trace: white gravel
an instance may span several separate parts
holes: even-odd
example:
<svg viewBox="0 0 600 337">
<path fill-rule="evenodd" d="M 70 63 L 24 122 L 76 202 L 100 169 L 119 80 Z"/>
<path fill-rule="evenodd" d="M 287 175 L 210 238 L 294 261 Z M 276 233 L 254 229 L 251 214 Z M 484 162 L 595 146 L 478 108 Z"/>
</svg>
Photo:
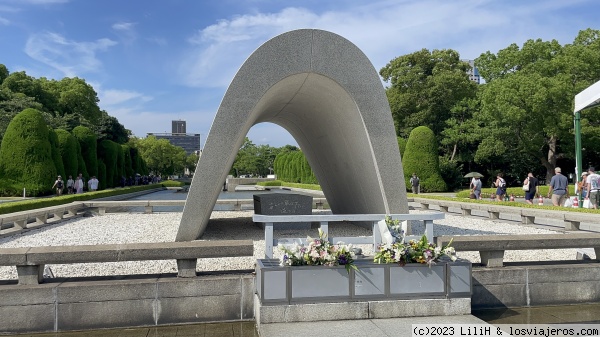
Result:
<svg viewBox="0 0 600 337">
<path fill-rule="evenodd" d="M 88 217 L 73 219 L 21 234 L 0 238 L 0 248 L 128 243 L 139 242 L 165 242 L 174 241 L 182 213 L 157 213 L 153 214 L 123 213 L 110 213 L 103 216 Z M 253 211 L 215 211 L 201 240 L 250 239 L 254 240 L 254 257 L 203 259 L 198 260 L 197 271 L 254 269 L 255 258 L 264 258 L 264 231 L 252 222 Z M 55 277 L 73 277 L 99 275 L 116 275 L 170 273 L 176 272 L 176 264 L 174 260 L 146 261 L 57 265 L 50 265 Z M 494 221 L 446 214 L 446 219 L 435 221 L 434 236 L 449 235 L 506 234 L 549 234 L 558 232 L 549 230 L 499 221 Z M 556 250 L 510 251 L 505 252 L 505 261 L 531 261 L 570 260 L 575 259 L 577 249 L 556 249 Z M 369 236 L 372 232 L 364 228 L 344 223 L 334 223 L 329 226 L 329 236 Z M 316 229 L 310 230 L 275 230 L 273 234 L 277 237 L 300 238 L 318 235 Z M 16 267 L 0 267 L 0 280 L 17 279 Z M 475 262 L 480 262 L 478 252 L 459 252 L 459 257 Z M 412 226 L 413 233 L 424 233 L 424 225 L 416 224 Z M 360 246 L 366 255 L 371 255 L 371 246 Z"/>
</svg>

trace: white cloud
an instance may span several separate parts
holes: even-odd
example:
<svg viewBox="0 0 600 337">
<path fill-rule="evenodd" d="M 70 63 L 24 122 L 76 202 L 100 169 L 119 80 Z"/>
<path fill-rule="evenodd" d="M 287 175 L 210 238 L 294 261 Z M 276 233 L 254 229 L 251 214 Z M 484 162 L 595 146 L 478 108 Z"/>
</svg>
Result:
<svg viewBox="0 0 600 337">
<path fill-rule="evenodd" d="M 144 103 L 152 100 L 153 98 L 134 91 L 109 89 L 109 90 L 98 90 L 99 99 L 103 106 L 107 106 L 107 107 L 121 104 L 122 103 L 127 102 L 131 103 L 133 101 L 140 102 Z"/>
<path fill-rule="evenodd" d="M 495 52 L 514 42 L 519 44 L 530 38 L 546 38 L 569 35 L 564 28 L 569 26 L 569 19 L 558 16 L 565 7 L 574 6 L 571 2 L 559 1 L 501 2 L 474 0 L 455 2 L 440 0 L 422 1 L 372 1 L 358 6 L 346 5 L 338 9 L 319 12 L 304 8 L 290 7 L 275 13 L 259 13 L 243 15 L 221 20 L 200 30 L 188 39 L 191 48 L 182 62 L 178 73 L 185 85 L 201 87 L 226 87 L 246 58 L 258 47 L 270 38 L 287 31 L 302 28 L 324 29 L 338 34 L 350 40 L 364 52 L 378 70 L 395 57 L 422 49 L 455 49 L 465 58 L 474 58 L 488 50 Z M 555 14 L 558 21 L 548 25 L 549 14 Z"/>
<path fill-rule="evenodd" d="M 7 19 L 0 16 L 0 24 L 5 25 L 9 25 L 10 23 L 11 22 Z"/>
<path fill-rule="evenodd" d="M 127 22 L 122 22 L 120 23 L 116 23 L 112 25 L 112 27 L 114 30 L 123 31 L 127 31 L 132 30 L 135 25 L 135 23 Z"/>
<path fill-rule="evenodd" d="M 124 44 L 128 45 L 134 42 L 137 38 L 137 34 L 135 30 L 136 23 L 130 22 L 120 22 L 114 24 L 111 26 L 115 33 L 121 40 Z"/>
<path fill-rule="evenodd" d="M 62 72 L 65 76 L 70 77 L 89 72 L 97 72 L 101 67 L 101 61 L 96 57 L 96 53 L 100 51 L 104 51 L 118 43 L 106 38 L 99 39 L 93 42 L 79 42 L 67 39 L 60 34 L 49 32 L 44 33 L 32 34 L 28 39 L 26 43 L 25 50 L 26 54 L 37 61 L 44 63 Z"/>
</svg>

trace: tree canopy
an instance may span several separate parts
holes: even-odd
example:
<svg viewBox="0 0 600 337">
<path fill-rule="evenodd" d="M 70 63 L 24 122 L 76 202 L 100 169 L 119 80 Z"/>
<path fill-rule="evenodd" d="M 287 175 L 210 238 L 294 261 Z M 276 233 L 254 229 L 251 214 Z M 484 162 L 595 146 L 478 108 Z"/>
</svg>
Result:
<svg viewBox="0 0 600 337">
<path fill-rule="evenodd" d="M 70 132 L 77 126 L 83 126 L 88 127 L 96 133 L 97 138 L 101 140 L 106 139 L 122 144 L 127 142 L 130 132 L 115 117 L 100 109 L 98 96 L 94 88 L 83 79 L 75 77 L 71 78 L 66 77 L 60 80 L 48 79 L 44 77 L 38 78 L 31 77 L 23 71 L 10 73 L 4 64 L 0 64 L 0 141 L 8 124 L 18 113 L 28 108 L 33 108 L 40 111 L 46 123 L 54 129 L 62 128 Z"/>
<path fill-rule="evenodd" d="M 600 79 L 600 31 L 588 29 L 580 32 L 570 44 L 561 45 L 558 41 L 528 40 L 521 46 L 512 44 L 494 53 L 488 50 L 475 60 L 475 64 L 485 83 L 478 86 L 467 78 L 468 63 L 461 62 L 457 52 L 450 50 L 435 50 L 431 52 L 425 49 L 393 59 L 379 73 L 389 85 L 386 89 L 398 136 L 405 140 L 414 127 L 425 126 L 431 129 L 439 142 L 438 150 L 446 177 L 458 176 L 456 170 L 481 171 L 490 180 L 497 171 L 503 171 L 510 182 L 515 182 L 529 172 L 549 178 L 555 166 L 574 167 L 573 99 L 576 94 Z M 600 108 L 582 111 L 582 136 L 584 147 L 584 166 L 600 160 Z"/>
</svg>

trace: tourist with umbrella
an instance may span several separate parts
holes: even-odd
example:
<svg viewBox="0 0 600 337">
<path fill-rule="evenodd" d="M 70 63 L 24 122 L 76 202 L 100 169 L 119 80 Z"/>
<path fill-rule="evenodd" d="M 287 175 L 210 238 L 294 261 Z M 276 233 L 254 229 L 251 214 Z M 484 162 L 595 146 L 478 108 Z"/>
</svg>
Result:
<svg viewBox="0 0 600 337">
<path fill-rule="evenodd" d="M 483 175 L 477 172 L 471 172 L 464 176 L 466 178 L 472 178 L 470 185 L 471 193 L 474 197 L 476 200 L 480 199 L 481 195 L 481 193 L 482 183 L 480 179 Z"/>
</svg>

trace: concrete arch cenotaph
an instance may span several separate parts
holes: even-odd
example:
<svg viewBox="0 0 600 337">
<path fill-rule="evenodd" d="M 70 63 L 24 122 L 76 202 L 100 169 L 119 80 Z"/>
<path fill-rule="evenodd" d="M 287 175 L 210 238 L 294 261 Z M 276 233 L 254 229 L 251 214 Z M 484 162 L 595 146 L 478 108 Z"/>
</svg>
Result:
<svg viewBox="0 0 600 337">
<path fill-rule="evenodd" d="M 313 29 L 302 29 L 288 32 L 272 38 L 251 54 L 236 74 L 227 90 L 214 119 L 187 196 L 176 241 L 188 241 L 197 239 L 203 234 L 230 168 L 250 128 L 257 123 L 270 122 L 281 126 L 293 136 L 304 153 L 320 184 L 333 214 L 392 214 L 408 213 L 405 181 L 391 111 L 378 73 L 363 52 L 348 40 L 331 32 Z"/>
</svg>

